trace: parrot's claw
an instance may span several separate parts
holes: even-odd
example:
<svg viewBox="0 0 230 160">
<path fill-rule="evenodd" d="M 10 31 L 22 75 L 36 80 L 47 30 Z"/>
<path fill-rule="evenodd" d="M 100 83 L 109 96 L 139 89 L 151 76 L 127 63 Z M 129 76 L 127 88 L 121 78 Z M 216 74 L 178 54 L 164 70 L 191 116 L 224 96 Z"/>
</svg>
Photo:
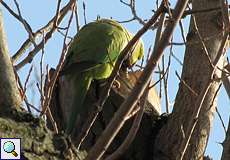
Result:
<svg viewBox="0 0 230 160">
<path fill-rule="evenodd" d="M 113 83 L 113 87 L 117 88 L 118 90 L 121 86 L 121 85 L 119 81 L 115 80 Z"/>
</svg>

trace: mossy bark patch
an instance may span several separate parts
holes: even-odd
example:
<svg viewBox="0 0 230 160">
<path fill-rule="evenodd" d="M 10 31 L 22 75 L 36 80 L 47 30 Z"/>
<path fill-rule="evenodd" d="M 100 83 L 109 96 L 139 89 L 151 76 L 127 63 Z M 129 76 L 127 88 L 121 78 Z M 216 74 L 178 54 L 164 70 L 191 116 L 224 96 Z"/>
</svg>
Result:
<svg viewBox="0 0 230 160">
<path fill-rule="evenodd" d="M 22 158 L 30 160 L 55 160 L 72 159 L 80 160 L 85 157 L 86 153 L 74 151 L 71 147 L 69 147 L 68 143 L 65 143 L 65 137 L 62 135 L 55 135 L 45 127 L 45 124 L 43 120 L 38 118 L 35 118 L 31 115 L 24 112 L 13 111 L 0 116 L 0 138 L 21 138 L 22 154 Z M 62 141 L 59 140 L 62 139 Z"/>
</svg>

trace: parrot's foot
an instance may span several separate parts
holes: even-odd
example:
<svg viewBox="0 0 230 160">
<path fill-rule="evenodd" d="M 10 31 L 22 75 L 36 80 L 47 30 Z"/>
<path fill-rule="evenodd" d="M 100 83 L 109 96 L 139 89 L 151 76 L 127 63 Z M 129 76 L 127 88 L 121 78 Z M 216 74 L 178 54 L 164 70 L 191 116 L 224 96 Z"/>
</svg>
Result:
<svg viewBox="0 0 230 160">
<path fill-rule="evenodd" d="M 121 85 L 120 82 L 118 80 L 114 80 L 113 84 L 113 88 L 114 87 L 118 89 L 122 86 Z"/>
</svg>

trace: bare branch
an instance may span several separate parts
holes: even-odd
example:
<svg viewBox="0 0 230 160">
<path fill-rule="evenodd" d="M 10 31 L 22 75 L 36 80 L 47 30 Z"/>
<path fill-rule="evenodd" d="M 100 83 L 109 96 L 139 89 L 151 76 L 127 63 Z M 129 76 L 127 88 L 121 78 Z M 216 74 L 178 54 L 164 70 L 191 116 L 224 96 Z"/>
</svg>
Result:
<svg viewBox="0 0 230 160">
<path fill-rule="evenodd" d="M 13 16 L 24 25 L 24 27 L 29 34 L 29 37 L 33 44 L 36 46 L 35 44 L 36 44 L 34 40 L 33 32 L 32 29 L 28 23 L 21 15 L 21 14 L 18 3 L 17 2 L 16 0 L 15 3 L 17 7 L 19 15 L 14 12 L 4 1 L 1 1 L 0 3 L 2 3 L 2 4 L 9 12 L 12 16 Z"/>
<path fill-rule="evenodd" d="M 216 7 L 205 9 L 199 10 L 195 10 L 189 9 L 191 10 L 186 10 L 183 14 L 182 18 L 183 18 L 189 15 L 201 13 L 210 12 L 220 10 L 223 8 L 220 6 Z M 230 8 L 230 5 L 228 5 L 228 8 Z"/>
<path fill-rule="evenodd" d="M 33 69 L 33 65 L 31 65 L 30 69 L 29 69 L 28 75 L 27 74 L 26 81 L 25 80 L 24 87 L 23 87 L 23 91 L 25 96 L 26 91 L 27 90 L 27 85 Z M 24 96 L 23 96 L 24 97 Z M 24 99 L 24 98 L 23 98 Z"/>
<path fill-rule="evenodd" d="M 227 130 L 224 124 L 224 122 L 217 108 L 216 107 L 216 112 L 220 120 L 224 130 L 226 136 L 227 133 Z"/>
<path fill-rule="evenodd" d="M 87 24 L 86 15 L 86 5 L 84 1 L 83 2 L 83 9 L 84 19 L 84 23 Z"/>
<path fill-rule="evenodd" d="M 182 37 L 184 43 L 186 43 L 185 32 L 184 34 L 184 29 L 183 24 L 181 19 L 179 22 L 179 24 L 180 28 Z"/>
<path fill-rule="evenodd" d="M 227 133 L 227 130 L 224 124 L 224 122 L 220 113 L 219 112 L 217 107 L 215 107 L 216 111 L 217 114 L 220 120 L 226 136 Z M 213 105 L 216 98 L 221 87 L 222 83 L 220 83 L 220 85 L 218 87 L 217 91 L 216 91 L 212 101 L 211 107 Z"/>
<path fill-rule="evenodd" d="M 14 1 L 15 5 L 16 5 L 20 21 L 20 23 L 21 21 L 26 31 L 28 32 L 30 41 L 34 44 L 35 48 L 36 46 L 36 44 L 34 38 L 32 29 L 28 23 L 26 23 L 26 22 L 22 16 L 21 13 L 19 5 L 17 1 L 15 0 Z"/>
<path fill-rule="evenodd" d="M 139 22 L 141 25 L 145 25 L 146 24 L 146 20 L 141 19 L 137 14 L 135 6 L 135 0 L 129 0 L 129 3 L 126 2 L 122 0 L 120 0 L 121 3 L 130 8 L 131 12 L 133 16 L 132 18 L 129 19 L 131 20 L 121 21 L 121 23 L 125 23 L 130 22 L 135 20 Z M 158 24 L 157 22 L 155 25 L 150 27 L 150 29 L 154 30 L 155 29 L 157 28 Z"/>
<path fill-rule="evenodd" d="M 197 91 L 195 91 L 182 79 L 181 78 L 177 72 L 175 72 L 176 75 L 182 84 L 186 86 L 186 87 L 193 95 L 197 96 L 199 95 L 195 92 Z"/>
<path fill-rule="evenodd" d="M 214 67 L 212 63 L 211 59 L 209 55 L 210 55 L 208 52 L 207 48 L 204 41 L 203 40 L 198 28 L 195 17 L 196 16 L 192 15 L 192 19 L 194 24 L 194 27 L 198 36 L 200 43 L 201 41 L 202 47 L 203 48 L 206 58 L 207 56 L 208 61 L 211 66 L 211 67 L 215 68 Z"/>
<path fill-rule="evenodd" d="M 60 8 L 61 0 L 58 0 L 56 12 L 54 21 L 53 28 L 57 28 L 58 26 L 58 22 L 57 24 L 60 14 Z M 51 30 L 52 30 L 52 29 L 51 28 Z"/>
<path fill-rule="evenodd" d="M 80 28 L 80 23 L 78 11 L 78 2 L 76 2 L 75 8 L 74 13 L 75 11 L 75 17 L 77 29 L 77 32 L 79 32 Z"/>
<path fill-rule="evenodd" d="M 55 30 L 56 29 L 53 29 L 55 18 L 56 20 L 56 14 L 46 25 L 35 32 L 34 35 L 35 39 L 36 39 L 42 36 L 42 33 L 46 33 L 46 39 L 49 39 L 52 35 Z M 30 46 L 31 44 L 31 43 L 30 39 L 27 39 L 22 45 L 18 51 L 12 56 L 12 59 L 13 63 L 17 63 L 16 62 Z M 75 0 L 70 0 L 68 4 L 60 10 L 59 17 L 57 22 L 59 25 L 67 13 L 71 8 Z M 20 66 L 23 66 L 22 63 L 24 64 L 25 63 L 26 65 L 26 61 L 30 62 L 32 59 L 36 54 L 42 47 L 42 43 L 40 43 L 35 49 L 30 52 L 26 59 L 28 59 L 26 60 L 22 61 Z M 18 68 L 20 68 L 19 66 Z"/>
</svg>

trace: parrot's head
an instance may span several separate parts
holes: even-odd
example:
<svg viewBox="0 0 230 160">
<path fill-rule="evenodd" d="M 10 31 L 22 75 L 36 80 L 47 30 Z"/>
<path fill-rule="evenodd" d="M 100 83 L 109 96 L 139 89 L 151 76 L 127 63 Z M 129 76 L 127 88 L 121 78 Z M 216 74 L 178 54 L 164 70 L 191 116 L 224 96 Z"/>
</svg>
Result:
<svg viewBox="0 0 230 160">
<path fill-rule="evenodd" d="M 140 38 L 132 48 L 129 53 L 128 57 L 123 64 L 123 67 L 126 68 L 131 68 L 136 62 L 142 58 L 143 58 L 144 54 L 144 45 L 142 40 Z M 129 41 L 133 38 L 133 34 L 131 33 L 125 28 L 116 21 L 111 19 L 97 19 L 96 22 L 105 23 L 109 24 L 113 26 L 115 26 L 121 30 L 122 31 L 126 33 L 125 36 L 126 34 L 127 41 Z"/>
<path fill-rule="evenodd" d="M 131 51 L 126 61 L 126 63 L 125 61 L 127 67 L 130 68 L 139 60 L 143 58 L 144 54 L 144 45 L 142 40 L 140 39 L 139 39 L 136 44 L 135 44 L 131 50 Z"/>
</svg>

